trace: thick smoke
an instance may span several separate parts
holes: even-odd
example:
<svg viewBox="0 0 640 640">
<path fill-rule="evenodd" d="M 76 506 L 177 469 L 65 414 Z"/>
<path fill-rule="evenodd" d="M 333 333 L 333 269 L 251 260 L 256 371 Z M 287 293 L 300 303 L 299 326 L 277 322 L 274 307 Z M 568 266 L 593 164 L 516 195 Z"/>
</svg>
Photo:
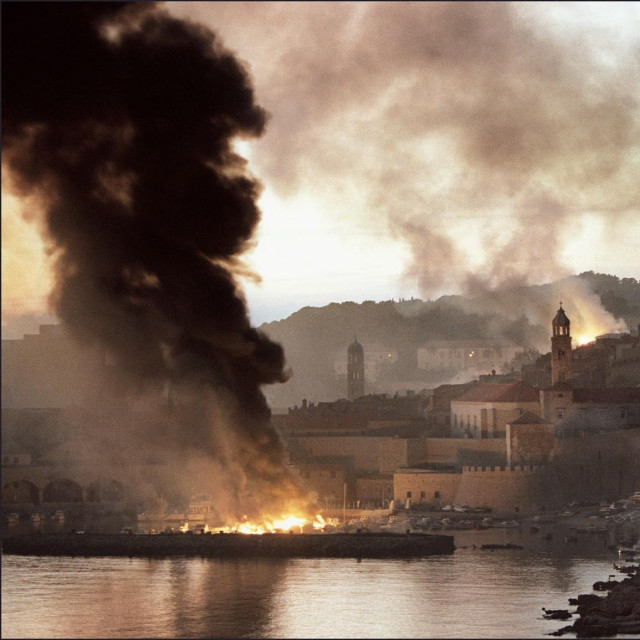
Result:
<svg viewBox="0 0 640 640">
<path fill-rule="evenodd" d="M 242 267 L 237 258 L 249 245 L 260 216 L 256 203 L 260 185 L 247 173 L 244 160 L 233 152 L 232 143 L 237 137 L 258 136 L 264 131 L 266 114 L 255 102 L 247 72 L 208 29 L 171 17 L 152 3 L 8 3 L 3 6 L 3 154 L 18 193 L 38 196 L 45 214 L 46 231 L 56 255 L 53 307 L 72 335 L 82 342 L 99 343 L 106 349 L 123 390 L 134 389 L 139 395 L 161 391 L 169 382 L 176 406 L 169 422 L 111 420 L 100 428 L 128 455 L 111 450 L 114 459 L 139 459 L 141 451 L 160 455 L 169 463 L 176 485 L 187 485 L 187 476 L 202 490 L 219 490 L 227 514 L 260 513 L 286 508 L 288 500 L 300 501 L 302 494 L 286 470 L 283 445 L 272 425 L 261 385 L 285 381 L 283 349 L 250 326 L 246 305 L 234 275 Z"/>
<path fill-rule="evenodd" d="M 554 281 L 572 272 L 566 263 L 573 239 L 582 235 L 585 216 L 602 224 L 604 234 L 635 227 L 640 199 L 638 168 L 640 142 L 638 38 L 625 51 L 621 36 L 615 46 L 628 55 L 613 56 L 605 25 L 591 25 L 589 32 L 573 28 L 588 21 L 565 19 L 562 32 L 554 28 L 552 11 L 534 4 L 493 2 L 333 3 L 230 3 L 174 5 L 172 11 L 197 12 L 202 19 L 213 18 L 259 70 L 261 94 L 274 116 L 265 139 L 255 146 L 254 158 L 266 180 L 284 196 L 299 191 L 331 200 L 337 216 L 363 217 L 363 229 L 375 228 L 407 243 L 410 257 L 405 272 L 427 298 L 458 291 L 467 295 L 520 285 Z M 589 12 L 586 6 L 565 8 L 565 14 Z M 590 304 L 585 298 L 565 299 L 566 304 Z M 269 24 L 287 25 L 271 31 Z"/>
</svg>

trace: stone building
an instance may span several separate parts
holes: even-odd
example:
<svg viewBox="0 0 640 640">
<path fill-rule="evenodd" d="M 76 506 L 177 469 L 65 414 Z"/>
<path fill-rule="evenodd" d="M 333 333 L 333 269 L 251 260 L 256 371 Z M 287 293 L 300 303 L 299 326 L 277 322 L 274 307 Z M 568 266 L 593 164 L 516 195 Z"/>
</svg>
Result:
<svg viewBox="0 0 640 640">
<path fill-rule="evenodd" d="M 551 354 L 552 362 L 552 386 L 557 383 L 570 381 L 572 377 L 572 356 L 570 326 L 570 322 L 562 307 L 562 302 L 552 322 Z"/>
<path fill-rule="evenodd" d="M 349 345 L 347 352 L 347 396 L 348 400 L 352 401 L 365 395 L 365 368 L 364 351 L 362 346 L 354 336 L 354 342 Z"/>
<path fill-rule="evenodd" d="M 383 474 L 373 473 L 365 475 L 360 474 L 356 481 L 356 499 L 360 502 L 360 506 L 364 508 L 384 508 L 388 506 L 393 497 L 394 478 L 393 474 Z"/>
<path fill-rule="evenodd" d="M 524 381 L 520 380 L 509 384 L 479 384 L 451 402 L 451 437 L 486 438 L 504 437 L 507 422 L 511 421 L 528 411 L 536 414 L 540 413 L 539 392 Z"/>
<path fill-rule="evenodd" d="M 417 349 L 417 368 L 427 371 L 437 371 L 453 373 L 464 372 L 476 374 L 498 368 L 502 365 L 511 361 L 518 353 L 522 352 L 522 348 L 514 343 L 503 340 L 491 340 L 475 339 L 473 340 L 436 340 L 430 341 Z"/>
<path fill-rule="evenodd" d="M 367 436 L 308 436 L 290 437 L 286 439 L 287 447 L 290 451 L 299 452 L 303 450 L 308 457 L 327 456 L 348 456 L 353 457 L 353 462 L 356 473 L 379 473 L 386 474 L 393 473 L 397 468 L 412 466 L 424 459 L 424 438 L 381 437 L 373 435 Z"/>
<path fill-rule="evenodd" d="M 625 388 L 621 387 L 611 388 L 574 389 L 569 383 L 560 383 L 548 389 L 541 390 L 541 416 L 554 425 L 557 435 L 564 437 L 589 433 L 604 432 L 636 428 L 640 428 L 640 387 Z"/>
<path fill-rule="evenodd" d="M 398 360 L 398 350 L 382 343 L 362 342 L 364 361 L 364 376 L 365 384 L 364 393 L 369 394 L 384 391 L 388 392 L 391 385 L 392 371 Z M 346 389 L 348 376 L 349 353 L 347 348 L 347 356 L 345 360 L 345 350 L 342 346 L 335 354 L 333 366 L 334 374 L 334 379 L 338 388 Z"/>
<path fill-rule="evenodd" d="M 555 440 L 554 425 L 544 420 L 537 415 L 530 412 L 526 412 L 506 425 L 506 444 L 507 466 L 518 465 L 540 465 L 548 463 L 552 459 Z"/>
<path fill-rule="evenodd" d="M 346 484 L 347 499 L 351 500 L 355 499 L 355 480 L 353 464 L 353 456 L 330 456 L 304 456 L 297 459 L 292 458 L 291 463 L 296 470 L 301 482 L 305 489 L 315 494 L 318 505 L 335 508 L 337 503 L 342 504 Z"/>
</svg>

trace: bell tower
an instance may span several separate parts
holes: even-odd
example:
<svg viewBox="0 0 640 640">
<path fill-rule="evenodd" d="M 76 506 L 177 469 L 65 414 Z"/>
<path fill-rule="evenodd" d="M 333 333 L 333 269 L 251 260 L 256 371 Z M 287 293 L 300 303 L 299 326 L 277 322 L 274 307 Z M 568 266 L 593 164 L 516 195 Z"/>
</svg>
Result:
<svg viewBox="0 0 640 640">
<path fill-rule="evenodd" d="M 559 382 L 570 382 L 572 378 L 572 356 L 570 326 L 570 321 L 566 315 L 562 307 L 562 302 L 560 302 L 560 306 L 555 317 L 552 322 L 551 355 L 551 361 L 552 377 L 551 382 L 552 386 Z"/>
<path fill-rule="evenodd" d="M 354 342 L 348 346 L 347 361 L 347 395 L 349 402 L 365 395 L 364 390 L 364 376 L 365 372 L 364 361 L 364 351 L 362 346 L 354 335 Z"/>
</svg>

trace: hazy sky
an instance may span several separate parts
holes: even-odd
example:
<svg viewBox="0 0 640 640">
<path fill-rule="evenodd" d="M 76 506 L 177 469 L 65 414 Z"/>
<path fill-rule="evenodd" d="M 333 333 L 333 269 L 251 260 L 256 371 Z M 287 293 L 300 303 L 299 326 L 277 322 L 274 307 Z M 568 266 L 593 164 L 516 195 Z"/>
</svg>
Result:
<svg viewBox="0 0 640 640">
<path fill-rule="evenodd" d="M 205 23 L 249 67 L 259 104 L 271 114 L 263 137 L 237 143 L 264 188 L 260 201 L 263 215 L 254 247 L 245 263 L 263 279 L 260 285 L 244 281 L 254 324 L 283 317 L 305 305 L 417 296 L 432 299 L 447 293 L 468 293 L 512 282 L 541 283 L 586 270 L 640 278 L 640 9 L 639 3 L 591 3 L 219 2 L 178 2 L 164 4 L 173 14 Z M 46 312 L 47 262 L 37 233 L 37 203 L 18 202 L 3 183 L 2 252 L 3 326 L 12 314 Z M 36 220 L 28 225 L 18 214 L 22 211 Z"/>
</svg>

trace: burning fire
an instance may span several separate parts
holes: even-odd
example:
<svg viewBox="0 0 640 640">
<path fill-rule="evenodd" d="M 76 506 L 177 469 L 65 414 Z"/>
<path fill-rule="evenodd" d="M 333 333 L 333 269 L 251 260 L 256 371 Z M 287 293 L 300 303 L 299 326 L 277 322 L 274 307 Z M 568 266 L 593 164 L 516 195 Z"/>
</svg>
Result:
<svg viewBox="0 0 640 640">
<path fill-rule="evenodd" d="M 583 334 L 584 335 L 580 335 L 576 336 L 576 340 L 578 345 L 580 346 L 585 345 L 589 343 L 594 341 L 596 339 L 592 336 L 591 336 Z"/>
<path fill-rule="evenodd" d="M 312 526 L 313 529 L 320 530 L 324 528 L 325 522 L 321 515 L 317 514 L 312 520 L 302 517 L 291 515 L 283 516 L 279 519 L 271 519 L 267 518 L 260 523 L 251 522 L 246 518 L 241 522 L 234 525 L 218 528 L 222 531 L 229 533 L 233 533 L 254 534 L 258 535 L 266 533 L 287 532 L 298 530 L 302 532 L 305 527 Z"/>
</svg>

